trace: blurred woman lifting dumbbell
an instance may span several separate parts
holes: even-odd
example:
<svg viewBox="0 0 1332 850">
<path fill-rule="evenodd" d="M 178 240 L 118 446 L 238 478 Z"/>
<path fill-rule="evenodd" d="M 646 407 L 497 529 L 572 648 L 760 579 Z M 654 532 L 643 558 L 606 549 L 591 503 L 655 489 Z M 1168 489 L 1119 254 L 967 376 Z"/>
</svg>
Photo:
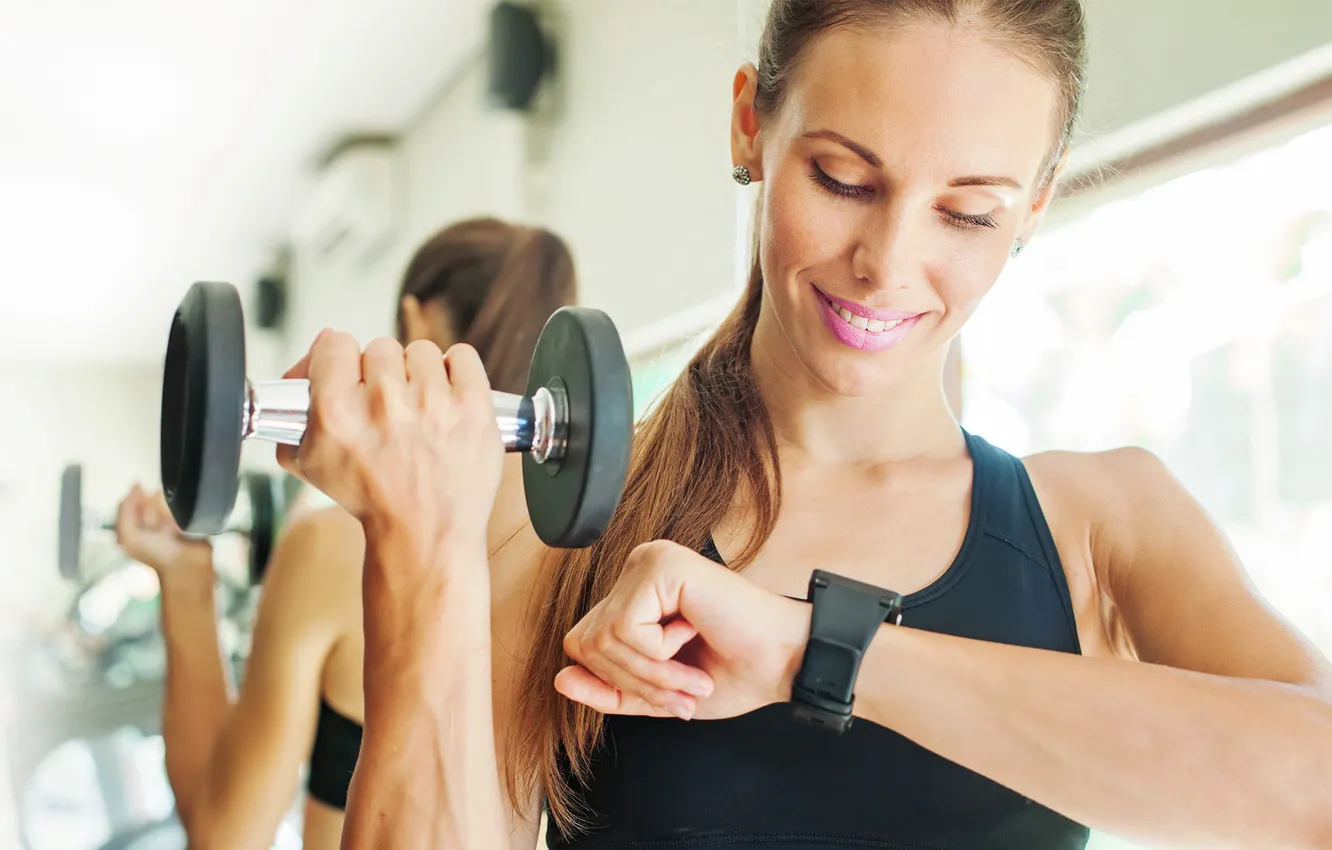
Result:
<svg viewBox="0 0 1332 850">
<path fill-rule="evenodd" d="M 359 754 L 364 711 L 361 591 L 364 539 L 361 525 L 339 506 L 308 509 L 285 528 L 268 569 L 242 688 L 235 697 L 218 650 L 211 545 L 181 536 L 162 498 L 135 487 L 120 506 L 116 533 L 125 552 L 155 569 L 161 578 L 163 627 L 167 638 L 167 679 L 163 726 L 168 776 L 192 847 L 267 848 L 290 803 L 302 763 L 310 764 L 303 844 L 309 850 L 338 847 L 349 783 Z M 571 254 L 561 238 L 544 229 L 521 227 L 491 218 L 476 218 L 443 229 L 418 250 L 405 273 L 398 302 L 397 337 L 403 343 L 427 339 L 444 348 L 463 340 L 478 351 L 495 388 L 522 394 L 536 339 L 551 312 L 576 300 L 576 281 Z"/>
</svg>

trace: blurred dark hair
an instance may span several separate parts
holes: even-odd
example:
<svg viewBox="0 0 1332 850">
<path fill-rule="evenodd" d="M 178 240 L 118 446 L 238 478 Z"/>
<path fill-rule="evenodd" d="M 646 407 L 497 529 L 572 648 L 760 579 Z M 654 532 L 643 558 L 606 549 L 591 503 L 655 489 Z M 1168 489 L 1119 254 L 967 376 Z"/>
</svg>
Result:
<svg viewBox="0 0 1332 850">
<path fill-rule="evenodd" d="M 537 339 L 551 312 L 573 303 L 578 295 L 572 254 L 562 239 L 546 229 L 512 224 L 493 217 L 478 217 L 458 222 L 436 233 L 416 251 L 406 270 L 397 302 L 397 334 L 400 341 L 407 341 L 401 303 L 406 296 L 413 296 L 423 305 L 433 301 L 442 302 L 452 322 L 454 338 L 477 349 L 494 389 L 519 394 L 525 392 L 528 368 Z"/>
</svg>

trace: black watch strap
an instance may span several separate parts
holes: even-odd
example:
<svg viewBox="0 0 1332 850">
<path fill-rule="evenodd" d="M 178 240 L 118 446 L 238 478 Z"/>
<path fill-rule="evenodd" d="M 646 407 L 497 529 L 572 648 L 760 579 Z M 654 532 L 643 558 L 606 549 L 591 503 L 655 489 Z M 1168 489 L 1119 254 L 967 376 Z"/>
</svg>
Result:
<svg viewBox="0 0 1332 850">
<path fill-rule="evenodd" d="M 884 621 L 900 624 L 903 597 L 898 593 L 816 569 L 810 579 L 808 598 L 812 605 L 811 629 L 800 670 L 796 677 L 791 698 L 796 718 L 816 726 L 827 727 L 840 733 L 851 726 L 855 683 L 863 654 Z"/>
</svg>

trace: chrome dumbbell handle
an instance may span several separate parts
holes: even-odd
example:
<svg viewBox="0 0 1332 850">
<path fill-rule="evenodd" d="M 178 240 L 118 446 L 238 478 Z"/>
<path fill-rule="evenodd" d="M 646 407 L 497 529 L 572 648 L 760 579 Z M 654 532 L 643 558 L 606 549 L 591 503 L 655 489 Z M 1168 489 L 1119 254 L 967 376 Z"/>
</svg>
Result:
<svg viewBox="0 0 1332 850">
<path fill-rule="evenodd" d="M 538 463 L 563 458 L 567 447 L 568 404 L 563 390 L 557 387 L 541 387 L 531 398 L 492 390 L 492 398 L 505 452 L 529 452 Z M 299 445 L 307 425 L 309 406 L 309 381 L 302 379 L 286 379 L 264 382 L 246 382 L 246 398 L 242 413 L 242 439 L 255 439 L 287 445 Z"/>
</svg>

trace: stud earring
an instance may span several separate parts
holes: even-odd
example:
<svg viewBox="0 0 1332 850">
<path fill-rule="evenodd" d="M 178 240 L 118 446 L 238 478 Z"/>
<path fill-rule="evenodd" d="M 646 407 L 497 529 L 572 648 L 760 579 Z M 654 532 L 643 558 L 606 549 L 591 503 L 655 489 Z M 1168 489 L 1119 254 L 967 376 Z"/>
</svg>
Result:
<svg viewBox="0 0 1332 850">
<path fill-rule="evenodd" d="M 1015 258 L 1020 255 L 1025 247 L 1025 243 L 1020 239 L 1016 240 L 1011 252 L 1011 257 Z"/>
<path fill-rule="evenodd" d="M 744 166 L 738 166 L 733 169 L 732 176 L 735 181 L 743 186 L 751 184 L 751 176 L 748 168 Z"/>
</svg>

